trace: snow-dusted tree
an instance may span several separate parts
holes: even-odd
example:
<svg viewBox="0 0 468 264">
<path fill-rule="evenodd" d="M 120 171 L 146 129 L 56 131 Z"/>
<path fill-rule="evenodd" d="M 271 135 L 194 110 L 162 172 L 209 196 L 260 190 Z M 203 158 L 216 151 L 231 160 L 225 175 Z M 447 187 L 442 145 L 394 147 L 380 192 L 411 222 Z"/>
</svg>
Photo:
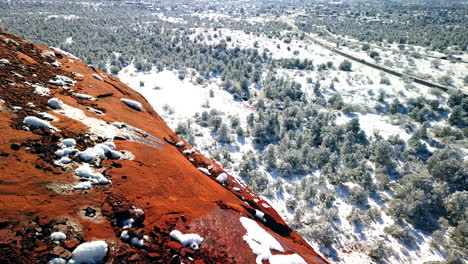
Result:
<svg viewBox="0 0 468 264">
<path fill-rule="evenodd" d="M 384 240 L 377 240 L 379 241 L 375 241 L 369 246 L 368 250 L 368 254 L 370 257 L 378 262 L 384 261 L 385 260 L 393 253 L 391 249 Z"/>
<path fill-rule="evenodd" d="M 339 65 L 339 69 L 343 71 L 351 71 L 352 69 L 352 63 L 350 61 L 346 60 L 345 60 Z"/>
<path fill-rule="evenodd" d="M 350 193 L 349 200 L 352 204 L 359 205 L 367 205 L 368 203 L 368 191 L 366 190 L 362 187 L 358 185 L 352 188 L 351 187 Z"/>
<path fill-rule="evenodd" d="M 217 132 L 217 141 L 224 144 L 228 144 L 232 142 L 231 138 L 230 137 L 230 131 L 227 125 L 223 123 L 219 128 Z"/>
<path fill-rule="evenodd" d="M 277 156 L 275 148 L 275 146 L 271 144 L 270 145 L 269 144 L 265 150 L 264 150 L 262 158 L 265 165 L 268 169 L 272 169 L 276 168 L 277 164 Z"/>
<path fill-rule="evenodd" d="M 464 97 L 463 93 L 461 91 L 457 91 L 453 93 L 448 97 L 447 104 L 451 107 L 453 108 L 454 107 L 462 104 Z"/>
<path fill-rule="evenodd" d="M 452 86 L 454 85 L 454 81 L 452 77 L 449 75 L 443 75 L 445 76 L 441 76 L 438 80 L 438 82 L 442 84 L 443 85 L 448 86 Z"/>
</svg>

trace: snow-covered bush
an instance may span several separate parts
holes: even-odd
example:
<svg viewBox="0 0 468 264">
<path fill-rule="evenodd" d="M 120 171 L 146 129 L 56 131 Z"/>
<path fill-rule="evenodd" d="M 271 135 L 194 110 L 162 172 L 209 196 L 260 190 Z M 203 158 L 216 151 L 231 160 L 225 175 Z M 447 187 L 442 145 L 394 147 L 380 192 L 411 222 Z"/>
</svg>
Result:
<svg viewBox="0 0 468 264">
<path fill-rule="evenodd" d="M 330 222 L 322 221 L 319 222 L 309 227 L 302 231 L 306 237 L 309 237 L 320 244 L 326 247 L 331 246 L 334 241 L 336 236 L 335 229 Z"/>
<path fill-rule="evenodd" d="M 386 260 L 391 254 L 392 256 L 392 250 L 388 247 L 386 242 L 382 240 L 380 240 L 372 243 L 368 248 L 368 255 L 373 259 L 378 262 Z"/>
<path fill-rule="evenodd" d="M 191 126 L 191 120 L 187 120 L 186 122 L 179 122 L 177 125 L 175 129 L 175 133 L 180 137 L 187 141 L 189 143 L 193 145 L 195 141 L 194 131 L 193 130 Z"/>
<path fill-rule="evenodd" d="M 445 75 L 441 77 L 438 80 L 439 83 L 446 86 L 452 86 L 454 85 L 454 81 L 452 77 L 449 75 Z"/>
<path fill-rule="evenodd" d="M 349 61 L 348 60 L 344 60 L 339 66 L 339 69 L 343 71 L 351 71 L 352 67 L 352 63 Z"/>
<path fill-rule="evenodd" d="M 410 245 L 414 244 L 416 240 L 416 238 L 409 228 L 407 226 L 403 228 L 401 226 L 397 225 L 392 225 L 384 228 L 384 232 L 392 236 L 397 239 L 403 243 Z"/>
<path fill-rule="evenodd" d="M 216 140 L 221 143 L 226 144 L 228 144 L 232 142 L 232 139 L 230 135 L 231 134 L 229 129 L 227 125 L 223 123 L 220 127 L 217 132 L 217 136 Z"/>
<path fill-rule="evenodd" d="M 358 185 L 352 188 L 351 187 L 350 193 L 349 200 L 352 204 L 359 205 L 364 205 L 368 204 L 368 191 L 366 190 L 362 187 Z"/>
</svg>

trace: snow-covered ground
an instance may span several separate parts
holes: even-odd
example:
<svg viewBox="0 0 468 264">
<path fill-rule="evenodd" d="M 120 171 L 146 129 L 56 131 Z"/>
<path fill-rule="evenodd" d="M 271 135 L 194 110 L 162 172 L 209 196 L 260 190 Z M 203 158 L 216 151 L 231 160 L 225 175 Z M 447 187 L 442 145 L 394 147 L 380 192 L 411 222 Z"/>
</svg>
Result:
<svg viewBox="0 0 468 264">
<path fill-rule="evenodd" d="M 60 19 L 71 20 L 78 19 L 81 17 L 74 15 L 50 15 L 46 18 L 51 19 Z"/>
<path fill-rule="evenodd" d="M 215 12 L 204 12 L 202 13 L 195 13 L 191 14 L 192 16 L 210 20 L 211 21 L 220 21 L 224 19 L 235 21 L 243 21 L 241 20 L 251 23 L 264 23 L 264 22 L 272 20 L 271 18 L 263 17 L 249 17 L 245 19 L 243 19 L 236 17 L 232 17 L 232 16 L 221 13 Z"/>
<path fill-rule="evenodd" d="M 406 141 L 411 137 L 404 129 L 397 125 L 392 125 L 390 116 L 385 116 L 373 114 L 361 114 L 357 114 L 349 115 L 338 115 L 336 121 L 338 125 L 347 123 L 353 118 L 359 118 L 360 126 L 363 131 L 369 136 L 374 134 L 375 131 L 380 134 L 383 138 L 388 139 L 389 136 L 395 135 L 399 136 Z"/>
<path fill-rule="evenodd" d="M 160 20 L 172 23 L 187 24 L 187 21 L 183 20 L 185 19 L 174 17 L 170 17 L 166 16 L 162 13 L 159 13 L 155 14 Z"/>
<path fill-rule="evenodd" d="M 453 87 L 467 91 L 468 88 L 464 81 L 468 67 L 468 63 L 433 58 L 436 57 L 445 57 L 448 55 L 438 52 L 431 51 L 424 47 L 412 45 L 404 45 L 401 51 L 398 44 L 389 44 L 385 43 L 380 45 L 370 44 L 370 48 L 366 51 L 362 50 L 363 43 L 346 37 L 347 45 L 340 45 L 341 50 L 356 57 L 372 63 L 376 63 L 400 72 L 407 72 L 411 74 L 436 83 L 441 83 L 440 78 L 447 75 L 453 78 Z M 319 38 L 333 47 L 336 43 L 328 39 L 321 38 L 316 34 L 312 34 L 314 37 Z M 372 51 L 376 51 L 379 55 L 377 61 L 369 56 Z M 461 55 L 455 55 L 466 61 L 466 54 Z M 435 60 L 438 65 L 435 68 Z"/>
<path fill-rule="evenodd" d="M 218 43 L 230 36 L 231 40 L 226 42 L 228 50 L 236 47 L 243 48 L 252 48 L 256 47 L 261 54 L 265 50 L 272 55 L 272 57 L 276 59 L 287 58 L 299 58 L 302 60 L 307 58 L 313 60 L 315 64 L 325 63 L 334 59 L 337 55 L 319 46 L 315 45 L 308 41 L 295 39 L 291 39 L 291 43 L 286 43 L 280 39 L 272 39 L 265 36 L 258 36 L 251 34 L 247 34 L 243 31 L 224 28 L 220 28 L 216 30 L 201 28 L 194 28 L 195 33 L 190 37 L 193 41 L 200 33 L 204 38 L 204 43 L 210 45 L 220 44 Z M 283 32 L 286 33 L 293 33 L 291 32 Z"/>
<path fill-rule="evenodd" d="M 173 130 L 182 122 L 190 122 L 192 128 L 196 133 L 195 144 L 201 148 L 203 154 L 209 156 L 207 149 L 213 145 L 213 134 L 209 128 L 202 127 L 195 123 L 193 119 L 195 114 L 213 109 L 221 111 L 224 118 L 237 117 L 241 120 L 241 126 L 245 126 L 245 121 L 248 115 L 252 113 L 253 109 L 246 102 L 234 100 L 232 95 L 220 88 L 220 80 L 215 79 L 203 85 L 199 85 L 188 78 L 181 80 L 176 72 L 166 70 L 159 72 L 154 68 L 148 72 L 138 71 L 131 65 L 124 68 L 118 75 L 119 79 L 144 96 L 158 113 Z M 250 139 L 245 139 L 245 141 L 234 143 L 229 150 L 234 158 L 240 160 L 242 153 L 253 148 Z M 210 89 L 213 93 L 213 97 L 210 96 Z"/>
<path fill-rule="evenodd" d="M 159 72 L 154 68 L 148 72 L 137 71 L 133 66 L 127 66 L 118 75 L 119 79 L 144 96 L 159 114 L 163 117 L 170 127 L 174 129 L 179 121 L 192 118 L 195 113 L 211 109 L 215 109 L 223 111 L 225 116 L 236 116 L 243 120 L 253 111 L 248 105 L 242 102 L 234 100 L 231 94 L 223 90 L 219 86 L 219 82 L 214 81 L 204 85 L 199 85 L 195 84 L 188 78 L 180 80 L 175 72 L 166 70 Z M 210 90 L 213 91 L 214 96 L 210 98 Z M 209 101 L 209 108 L 203 107 Z M 143 82 L 143 87 L 139 82 Z"/>
<path fill-rule="evenodd" d="M 339 92 L 345 103 L 359 106 L 360 111 L 354 111 L 349 114 L 336 113 L 336 125 L 344 124 L 358 116 L 361 128 L 369 137 L 377 133 L 384 138 L 397 134 L 406 142 L 412 135 L 390 116 L 381 114 L 374 109 L 379 97 L 383 95 L 386 105 L 397 99 L 403 103 L 410 98 L 422 96 L 428 99 L 439 99 L 444 102 L 448 95 L 444 93 L 438 94 L 429 88 L 418 84 L 408 83 L 400 78 L 386 74 L 358 63 L 353 63 L 351 72 L 340 71 L 337 66 L 345 59 L 308 41 L 293 38 L 288 45 L 279 39 L 271 39 L 265 36 L 256 36 L 239 31 L 222 28 L 215 31 L 211 29 L 196 28 L 192 38 L 193 42 L 198 35 L 202 35 L 206 44 L 217 44 L 228 36 L 232 39 L 227 42 L 228 48 L 257 48 L 261 53 L 265 49 L 274 59 L 287 58 L 312 59 L 315 67 L 323 63 L 332 62 L 334 66 L 323 71 L 306 71 L 275 69 L 277 75 L 290 78 L 301 84 L 304 91 L 310 99 L 314 97 L 314 87 L 319 81 L 322 96 L 326 99 Z M 220 87 L 221 82 L 217 77 L 202 84 L 196 84 L 195 79 L 196 75 L 187 74 L 186 79 L 180 80 L 176 71 L 158 71 L 154 68 L 148 72 L 137 71 L 133 66 L 127 66 L 117 75 L 121 80 L 143 95 L 168 124 L 174 130 L 180 122 L 190 122 L 195 132 L 195 145 L 200 147 L 207 154 L 218 146 L 215 137 L 217 133 L 195 123 L 194 114 L 213 109 L 221 111 L 224 120 L 234 115 L 239 118 L 242 126 L 246 127 L 246 117 L 256 110 L 246 102 L 233 100 L 233 96 Z M 339 258 L 339 263 L 373 263 L 366 250 L 372 242 L 383 239 L 396 255 L 389 257 L 390 263 L 422 263 L 426 261 L 444 260 L 444 256 L 434 250 L 430 244 L 431 238 L 411 228 L 411 232 L 416 236 L 417 247 L 409 248 L 384 232 L 384 228 L 394 224 L 394 220 L 384 210 L 384 205 L 370 199 L 369 204 L 379 209 L 381 216 L 371 224 L 363 226 L 358 233 L 356 228 L 347 218 L 354 207 L 346 198 L 337 194 L 334 205 L 338 213 L 338 228 L 340 248 L 336 248 L 336 253 Z M 262 198 L 267 201 L 288 221 L 292 221 L 295 216 L 287 207 L 287 200 L 296 198 L 292 193 L 285 192 Z M 255 150 L 249 137 L 243 138 L 237 137 L 227 148 L 231 155 L 233 166 L 238 165 L 242 160 L 243 154 L 250 150 Z M 306 177 L 319 178 L 319 172 L 286 180 L 275 175 L 271 175 L 262 168 L 257 168 L 265 173 L 270 182 L 281 181 L 285 190 L 299 185 Z M 455 71 L 456 86 L 460 84 L 465 69 L 463 65 L 441 62 L 440 71 L 446 72 Z M 409 57 L 386 49 L 382 54 L 387 59 L 394 60 L 396 65 L 401 62 L 403 67 L 408 65 Z M 417 70 L 429 69 L 427 74 L 435 74 L 430 67 L 430 61 L 422 59 L 414 59 Z M 203 14 L 213 19 L 226 17 L 213 14 Z M 320 245 L 313 241 L 308 241 L 314 248 L 321 249 Z M 441 121 L 431 121 L 430 126 L 437 125 Z M 369 56 L 365 53 L 354 51 L 361 56 Z M 333 189 L 331 185 L 322 188 Z M 210 97 L 210 90 L 215 95 Z M 186 69 L 190 73 L 194 69 Z"/>
</svg>

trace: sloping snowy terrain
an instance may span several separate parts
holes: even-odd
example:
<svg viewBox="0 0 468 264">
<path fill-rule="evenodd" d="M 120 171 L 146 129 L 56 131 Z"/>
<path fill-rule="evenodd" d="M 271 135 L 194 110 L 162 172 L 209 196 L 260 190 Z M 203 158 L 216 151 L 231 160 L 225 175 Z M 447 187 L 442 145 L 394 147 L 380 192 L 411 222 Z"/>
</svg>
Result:
<svg viewBox="0 0 468 264">
<path fill-rule="evenodd" d="M 237 30 L 196 28 L 191 41 L 200 40 L 209 45 L 214 45 L 229 36 L 230 41 L 226 42 L 228 49 L 239 48 L 256 48 L 261 52 L 265 51 L 274 58 L 311 59 L 315 65 L 332 63 L 331 67 L 323 71 L 307 71 L 280 69 L 275 69 L 277 75 L 286 77 L 300 83 L 308 98 L 315 98 L 314 89 L 318 81 L 322 90 L 322 96 L 327 99 L 339 93 L 345 102 L 360 110 L 347 113 L 335 111 L 336 125 L 346 125 L 352 118 L 358 118 L 360 126 L 367 136 L 379 135 L 386 139 L 396 134 L 405 141 L 409 140 L 413 133 L 404 127 L 404 123 L 387 114 L 374 110 L 375 105 L 383 98 L 387 101 L 398 99 L 402 102 L 422 95 L 429 99 L 445 101 L 448 96 L 421 85 L 412 83 L 358 63 L 353 63 L 351 72 L 340 71 L 337 66 L 345 59 L 308 41 L 295 38 L 287 44 L 280 39 L 251 35 Z M 255 113 L 255 104 L 262 96 L 262 88 L 258 90 L 258 96 L 248 101 L 234 100 L 231 94 L 222 90 L 220 78 L 211 78 L 203 84 L 196 84 L 195 77 L 182 80 L 178 78 L 177 72 L 165 70 L 159 72 L 154 68 L 148 72 L 137 71 L 133 66 L 128 66 L 118 74 L 120 79 L 145 97 L 174 130 L 179 124 L 188 122 L 195 133 L 194 146 L 210 146 L 204 148 L 205 153 L 213 155 L 226 148 L 231 154 L 230 167 L 234 169 L 241 163 L 245 153 L 256 150 L 250 137 L 230 136 L 236 140 L 227 145 L 220 144 L 216 139 L 218 132 L 198 125 L 196 121 L 198 114 L 213 109 L 221 111 L 224 120 L 237 115 L 242 127 L 246 127 L 246 119 L 251 113 Z M 357 227 L 349 221 L 349 216 L 356 207 L 347 198 L 346 194 L 340 194 L 343 189 L 324 184 L 321 189 L 335 189 L 336 197 L 333 208 L 336 212 L 338 240 L 334 242 L 335 253 L 331 253 L 311 238 L 310 242 L 314 247 L 322 249 L 325 255 L 336 254 L 339 263 L 373 263 L 366 249 L 375 241 L 385 239 L 392 253 L 388 260 L 394 263 L 421 263 L 425 261 L 443 260 L 446 256 L 430 247 L 431 237 L 407 225 L 415 236 L 417 246 L 403 245 L 395 238 L 384 232 L 384 228 L 395 224 L 394 219 L 386 213 L 386 204 L 373 200 L 369 201 L 369 206 L 378 210 L 380 215 L 377 221 Z M 294 222 L 295 214 L 288 208 L 288 201 L 297 197 L 290 191 L 308 179 L 320 179 L 320 171 L 310 175 L 299 175 L 286 180 L 259 166 L 258 170 L 265 174 L 270 182 L 281 182 L 285 191 L 280 193 L 270 192 L 264 196 L 287 221 Z M 440 75 L 455 72 L 456 85 L 460 85 L 464 68 L 461 64 L 453 65 L 443 62 L 439 69 Z M 385 51 L 380 55 L 387 60 L 397 61 L 401 59 L 397 52 Z M 413 59 L 417 63 L 413 66 L 421 70 L 431 67 L 426 59 Z M 313 213 L 298 221 L 307 224 L 307 217 L 315 218 Z M 440 125 L 443 121 L 429 121 L 429 126 Z M 348 50 L 360 56 L 368 56 L 364 53 Z M 432 68 L 430 74 L 437 76 Z M 387 192 L 388 197 L 393 196 L 392 192 Z M 403 60 L 411 60 L 405 55 Z M 350 182 L 348 188 L 354 187 Z M 324 214 L 316 211 L 317 215 Z M 211 13 L 210 17 L 217 17 Z M 430 150 L 435 149 L 427 145 Z M 283 32 L 287 35 L 292 32 Z"/>
</svg>

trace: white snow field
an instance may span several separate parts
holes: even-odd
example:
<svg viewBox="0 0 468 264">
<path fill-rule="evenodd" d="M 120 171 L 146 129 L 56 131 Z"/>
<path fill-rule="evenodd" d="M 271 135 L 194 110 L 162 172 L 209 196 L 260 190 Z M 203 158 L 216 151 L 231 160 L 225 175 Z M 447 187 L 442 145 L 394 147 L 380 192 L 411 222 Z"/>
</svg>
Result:
<svg viewBox="0 0 468 264">
<path fill-rule="evenodd" d="M 159 72 L 154 68 L 148 72 L 138 71 L 131 65 L 124 68 L 118 75 L 119 79 L 144 96 L 157 112 L 161 115 L 171 128 L 175 128 L 178 122 L 192 117 L 195 113 L 203 111 L 202 105 L 208 100 L 212 109 L 220 109 L 227 115 L 233 115 L 237 116 L 242 120 L 252 111 L 244 104 L 233 100 L 232 95 L 220 88 L 218 83 L 211 83 L 205 86 L 193 84 L 188 78 L 180 80 L 175 72 L 166 70 Z M 166 114 L 165 105 L 167 105 L 174 110 L 173 114 Z M 214 97 L 210 98 L 209 92 L 211 88 L 214 92 Z M 144 86 L 140 86 L 140 82 L 144 82 Z"/>
</svg>

